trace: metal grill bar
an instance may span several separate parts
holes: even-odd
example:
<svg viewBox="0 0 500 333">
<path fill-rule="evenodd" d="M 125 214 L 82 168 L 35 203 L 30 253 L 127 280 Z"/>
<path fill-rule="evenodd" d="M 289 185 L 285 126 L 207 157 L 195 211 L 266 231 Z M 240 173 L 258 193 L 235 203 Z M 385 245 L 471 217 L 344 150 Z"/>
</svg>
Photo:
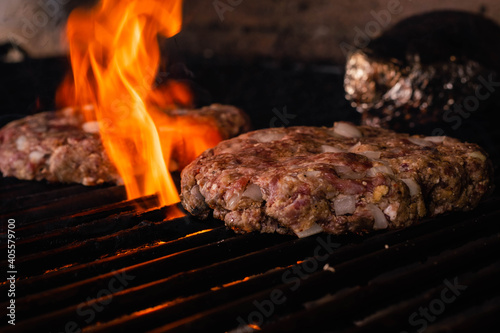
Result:
<svg viewBox="0 0 500 333">
<path fill-rule="evenodd" d="M 426 331 L 430 333 L 445 332 L 471 332 L 475 331 L 482 332 L 487 332 L 498 325 L 498 314 L 500 310 L 500 297 L 496 297 L 483 303 L 453 315 L 438 323 L 431 325 Z"/>
<path fill-rule="evenodd" d="M 302 331 L 306 329 L 354 332 L 396 328 L 415 331 L 408 321 L 408 316 L 435 299 L 443 287 L 443 279 L 458 279 L 468 284 L 470 295 L 462 297 L 428 327 L 434 331 L 452 326 L 452 319 L 465 314 L 469 328 L 475 320 L 493 320 L 492 313 L 499 310 L 497 281 L 499 276 L 500 264 L 492 254 L 500 251 L 500 198 L 497 194 L 484 201 L 475 211 L 440 217 L 403 230 L 381 232 L 363 236 L 350 235 L 336 236 L 322 234 L 300 239 L 290 236 L 252 234 L 236 235 L 214 220 L 200 221 L 191 217 L 171 218 L 179 214 L 176 206 L 154 209 L 155 196 L 130 201 L 124 200 L 122 187 L 83 188 L 67 198 L 58 195 L 72 193 L 73 186 L 48 186 L 46 199 L 38 206 L 35 198 L 44 198 L 44 189 L 28 195 L 24 182 L 7 180 L 0 185 L 22 193 L 22 198 L 31 198 L 22 209 L 13 209 L 2 217 L 13 216 L 21 221 L 17 232 L 19 278 L 16 282 L 17 291 L 16 310 L 20 319 L 15 327 L 2 327 L 7 331 L 64 330 L 68 323 L 87 332 L 126 332 L 130 331 L 181 332 L 209 329 L 215 331 L 247 331 L 256 324 L 266 331 Z M 256 305 L 269 304 L 273 292 L 280 292 L 286 302 L 274 305 L 270 314 Z M 39 217 L 20 219 L 26 210 Z M 60 215 L 54 215 L 55 208 L 67 205 Z M 0 286 L 0 293 L 6 292 L 8 287 L 5 283 Z M 322 255 L 329 245 L 331 250 L 327 256 Z M 120 277 L 126 284 L 119 284 Z"/>
<path fill-rule="evenodd" d="M 204 327 L 211 327 L 217 330 L 226 330 L 232 328 L 227 326 L 235 323 L 228 323 L 224 318 L 236 318 L 242 314 L 248 314 L 255 310 L 254 302 L 260 303 L 268 301 L 273 290 L 280 290 L 287 300 L 286 304 L 280 306 L 280 311 L 287 313 L 294 312 L 305 303 L 321 297 L 328 293 L 335 293 L 344 288 L 366 285 L 373 278 L 380 274 L 386 273 L 412 263 L 418 264 L 426 259 L 429 253 L 443 251 L 451 247 L 458 246 L 463 243 L 464 237 L 479 230 L 469 230 L 473 226 L 487 234 L 491 231 L 490 227 L 496 228 L 497 232 L 500 228 L 494 220 L 486 220 L 487 224 L 479 223 L 475 220 L 470 220 L 460 225 L 451 227 L 392 246 L 378 250 L 339 264 L 337 260 L 329 259 L 325 261 L 335 268 L 335 273 L 321 270 L 310 275 L 300 283 L 299 288 L 293 288 L 297 281 L 292 281 L 286 284 L 262 291 L 235 302 L 225 305 L 219 309 L 213 309 L 163 327 L 157 331 L 183 332 L 200 329 Z M 315 316 L 313 311 L 305 311 L 302 316 L 294 314 L 286 317 L 281 327 L 277 327 L 276 331 L 295 331 L 302 332 L 309 327 L 316 326 L 324 320 L 330 320 L 337 309 L 333 309 L 328 316 L 329 309 L 324 313 L 320 312 L 320 316 Z M 492 246 L 481 251 L 484 240 L 478 240 L 472 247 L 476 253 L 480 253 L 479 258 L 500 246 L 500 237 L 496 235 Z M 354 307 L 359 308 L 357 304 L 362 298 L 357 297 L 352 299 Z M 470 267 L 472 263 L 466 261 L 465 266 Z M 393 284 L 397 285 L 401 282 L 396 279 Z M 393 294 L 389 288 L 386 293 Z M 339 316 L 340 321 L 346 319 Z M 443 235 L 450 236 L 443 239 Z M 419 264 L 418 270 L 422 269 Z"/>
<path fill-rule="evenodd" d="M 61 216 L 79 211 L 100 207 L 100 206 L 111 203 L 124 200 L 126 199 L 126 194 L 123 186 L 115 186 L 113 187 L 101 188 L 91 191 L 78 194 L 77 198 L 69 197 L 61 197 L 43 205 L 12 212 L 0 215 L 0 218 L 4 219 L 15 218 L 19 225 L 19 226 L 23 226 L 48 218 L 52 218 L 55 216 Z M 100 201 L 96 201 L 96 197 L 100 198 Z M 5 228 L 3 224 L 1 228 Z"/>
</svg>

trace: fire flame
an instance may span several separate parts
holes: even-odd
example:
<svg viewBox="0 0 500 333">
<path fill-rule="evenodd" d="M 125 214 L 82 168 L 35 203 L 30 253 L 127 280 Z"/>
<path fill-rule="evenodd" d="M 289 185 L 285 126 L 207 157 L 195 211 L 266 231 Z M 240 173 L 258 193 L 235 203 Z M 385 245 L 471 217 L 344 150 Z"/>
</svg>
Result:
<svg viewBox="0 0 500 333">
<path fill-rule="evenodd" d="M 97 120 L 102 141 L 108 155 L 117 168 L 125 184 L 129 199 L 157 193 L 160 205 L 168 205 L 179 202 L 179 196 L 167 168 L 172 154 L 172 145 L 198 130 L 176 118 L 167 115 L 159 109 L 178 100 L 185 104 L 191 103 L 191 96 L 186 87 L 178 84 L 166 88 L 172 93 L 167 93 L 153 90 L 156 73 L 160 62 L 160 52 L 158 42 L 158 34 L 171 37 L 180 31 L 182 20 L 182 0 L 102 0 L 97 6 L 89 9 L 80 8 L 73 11 L 68 19 L 67 30 L 74 81 L 72 88 L 67 83 L 63 85 L 59 92 L 65 95 L 70 93 L 74 89 L 76 105 L 92 104 L 94 108 L 81 108 L 87 120 Z M 189 153 L 191 159 L 204 150 L 220 141 L 220 136 L 216 133 L 210 133 L 210 138 L 190 145 L 197 145 L 195 151 Z"/>
</svg>

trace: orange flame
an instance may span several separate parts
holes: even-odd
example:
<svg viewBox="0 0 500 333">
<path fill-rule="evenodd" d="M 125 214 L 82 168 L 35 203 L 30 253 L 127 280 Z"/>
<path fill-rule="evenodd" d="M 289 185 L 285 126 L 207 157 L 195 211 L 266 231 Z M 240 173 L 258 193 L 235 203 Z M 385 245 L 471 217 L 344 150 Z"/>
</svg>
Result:
<svg viewBox="0 0 500 333">
<path fill-rule="evenodd" d="M 178 100 L 185 104 L 191 104 L 191 95 L 185 86 L 179 84 L 170 86 L 171 94 L 162 94 L 152 89 L 160 58 L 158 34 L 171 37 L 180 31 L 182 20 L 182 0 L 103 0 L 93 9 L 78 9 L 72 12 L 69 18 L 67 28 L 74 82 L 75 105 L 93 104 L 95 108 L 82 108 L 87 120 L 98 120 L 100 125 L 100 133 L 106 152 L 117 168 L 125 184 L 129 199 L 157 193 L 161 205 L 169 205 L 179 201 L 179 196 L 167 168 L 172 152 L 172 146 L 179 137 L 178 123 L 157 109 Z M 200 144 L 196 154 L 220 141 L 220 136 L 215 135 L 215 139 Z M 59 94 L 65 95 L 70 93 L 71 89 L 63 86 Z M 160 138 L 159 129 L 169 129 L 163 130 Z M 181 131 L 189 130 L 186 126 Z"/>
</svg>

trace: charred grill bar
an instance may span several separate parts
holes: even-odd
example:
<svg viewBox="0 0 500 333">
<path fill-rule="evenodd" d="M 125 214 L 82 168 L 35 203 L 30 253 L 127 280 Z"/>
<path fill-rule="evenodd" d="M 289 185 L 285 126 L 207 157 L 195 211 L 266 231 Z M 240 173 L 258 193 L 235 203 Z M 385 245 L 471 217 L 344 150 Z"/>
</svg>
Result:
<svg viewBox="0 0 500 333">
<path fill-rule="evenodd" d="M 12 193 L 16 206 L 7 200 L 2 219 L 16 218 L 18 278 L 16 282 L 16 326 L 1 328 L 7 331 L 74 331 L 80 328 L 85 332 L 137 331 L 180 332 L 196 330 L 228 331 L 259 326 L 264 331 L 323 331 L 366 332 L 378 328 L 414 331 L 428 324 L 428 331 L 485 329 L 497 321 L 496 315 L 500 309 L 499 288 L 500 262 L 494 254 L 500 250 L 500 198 L 497 192 L 472 212 L 452 214 L 424 222 L 410 229 L 377 233 L 366 236 L 331 236 L 323 234 L 301 239 L 289 236 L 262 234 L 237 235 L 223 227 L 221 222 L 213 220 L 202 222 L 192 217 L 171 218 L 177 207 L 150 209 L 154 196 L 133 201 L 124 200 L 123 187 L 93 187 L 52 185 L 2 178 L 2 199 L 9 199 L 6 193 Z M 0 292 L 6 294 L 9 285 L 2 283 Z M 60 215 L 53 210 L 66 207 Z M 6 253 L 6 244 L 2 241 L 2 251 Z"/>
</svg>

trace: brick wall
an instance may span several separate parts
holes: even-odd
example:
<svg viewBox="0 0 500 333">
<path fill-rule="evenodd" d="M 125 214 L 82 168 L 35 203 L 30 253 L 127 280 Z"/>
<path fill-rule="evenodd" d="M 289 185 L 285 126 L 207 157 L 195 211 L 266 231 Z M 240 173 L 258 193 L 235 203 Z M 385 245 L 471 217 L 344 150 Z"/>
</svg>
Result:
<svg viewBox="0 0 500 333">
<path fill-rule="evenodd" d="M 500 23 L 500 1 L 496 0 L 469 1 L 463 0 L 336 0 L 185 0 L 185 27 L 178 37 L 178 42 L 188 52 L 208 56 L 229 55 L 237 57 L 248 57 L 259 56 L 277 58 L 296 58 L 306 60 L 324 60 L 342 64 L 345 58 L 340 46 L 348 47 L 355 44 L 356 38 L 361 39 L 363 34 L 369 38 L 381 30 L 383 25 L 392 24 L 406 17 L 432 10 L 445 9 L 453 9 L 477 12 L 484 11 L 486 16 Z"/>
<path fill-rule="evenodd" d="M 337 63 L 343 63 L 345 58 L 341 46 L 347 48 L 379 32 L 384 25 L 394 23 L 404 18 L 415 14 L 438 9 L 457 9 L 475 12 L 484 11 L 486 16 L 500 23 L 500 0 L 482 0 L 478 2 L 467 0 L 270 0 L 185 0 L 184 18 L 185 22 L 183 31 L 176 37 L 176 44 L 182 52 L 207 57 L 219 57 L 252 58 L 256 56 L 276 58 L 286 58 Z M 0 41 L 19 41 L 32 57 L 41 57 L 67 53 L 67 47 L 63 41 L 63 33 L 65 18 L 69 9 L 77 4 L 92 2 L 96 0 L 1 0 L 0 5 Z"/>
</svg>

